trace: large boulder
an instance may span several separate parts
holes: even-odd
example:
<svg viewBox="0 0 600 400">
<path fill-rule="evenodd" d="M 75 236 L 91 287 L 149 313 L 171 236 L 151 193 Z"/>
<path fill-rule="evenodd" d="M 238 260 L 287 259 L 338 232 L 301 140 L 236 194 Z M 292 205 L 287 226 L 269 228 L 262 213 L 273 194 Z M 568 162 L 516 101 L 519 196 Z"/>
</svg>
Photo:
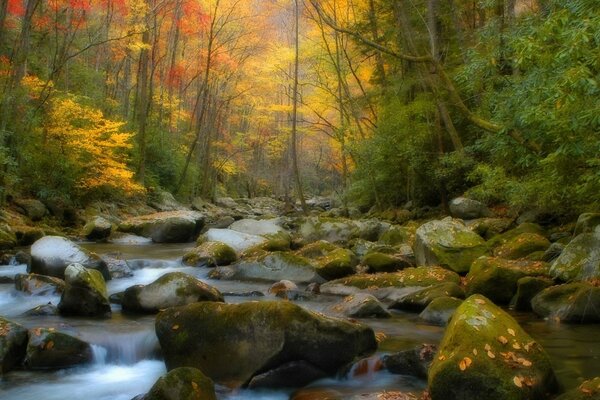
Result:
<svg viewBox="0 0 600 400">
<path fill-rule="evenodd" d="M 583 382 L 580 386 L 567 392 L 560 396 L 554 400 L 596 400 L 600 398 L 600 377 L 596 377 L 596 378 Z"/>
<path fill-rule="evenodd" d="M 183 257 L 183 263 L 190 266 L 199 267 L 213 267 L 231 264 L 237 260 L 237 255 L 235 250 L 230 246 L 221 242 L 210 241 L 202 243 L 187 253 Z"/>
<path fill-rule="evenodd" d="M 600 213 L 584 213 L 579 216 L 576 225 L 574 232 L 574 236 L 584 233 L 590 233 L 595 231 L 600 224 Z"/>
<path fill-rule="evenodd" d="M 540 262 L 534 262 L 522 260 L 506 260 L 494 257 L 481 257 L 473 263 L 470 271 L 466 277 L 466 281 L 467 295 L 476 294 L 481 294 L 498 304 L 508 304 L 516 293 L 517 289 L 517 282 L 522 278 L 528 276 L 542 276 L 547 275 L 547 264 Z"/>
<path fill-rule="evenodd" d="M 553 285 L 553 281 L 549 278 L 543 277 L 535 277 L 527 276 L 517 280 L 517 290 L 514 296 L 511 300 L 510 305 L 511 308 L 518 311 L 531 311 L 531 302 L 534 297 L 543 290 Z"/>
<path fill-rule="evenodd" d="M 174 369 L 169 372 L 157 380 L 148 393 L 141 398 L 144 400 L 217 400 L 213 381 L 205 376 L 199 369 L 183 367 Z"/>
<path fill-rule="evenodd" d="M 64 290 L 65 286 L 65 282 L 58 278 L 35 274 L 17 274 L 15 277 L 15 289 L 31 295 L 52 295 L 61 294 Z"/>
<path fill-rule="evenodd" d="M 431 221 L 419 227 L 416 233 L 415 254 L 418 265 L 441 265 L 459 273 L 464 273 L 468 272 L 472 262 L 479 257 L 485 254 L 487 250 L 484 240 L 478 235 L 468 229 L 462 222 L 449 218 L 442 220 Z"/>
<path fill-rule="evenodd" d="M 557 390 L 557 382 L 549 359 L 543 348 L 530 337 L 511 316 L 483 296 L 475 295 L 469 298 L 458 307 L 448 327 L 429 371 L 429 389 L 432 400 L 458 400 L 482 398 L 489 400 L 513 400 L 546 399 Z"/>
<path fill-rule="evenodd" d="M 56 236 L 45 236 L 34 243 L 31 248 L 31 259 L 28 267 L 27 272 L 64 279 L 67 266 L 74 263 L 80 264 L 87 268 L 97 270 L 101 273 L 105 280 L 110 280 L 110 275 L 106 263 L 99 257 L 95 254 L 87 251 L 71 241 L 65 238 Z"/>
<path fill-rule="evenodd" d="M 84 227 L 82 232 L 84 237 L 90 240 L 103 240 L 107 239 L 110 235 L 112 231 L 112 225 L 109 221 L 104 218 L 100 216 L 96 216 L 86 223 Z"/>
<path fill-rule="evenodd" d="M 351 250 L 339 248 L 334 250 L 323 256 L 316 259 L 315 261 L 317 273 L 326 280 L 338 279 L 355 273 L 356 272 L 355 268 L 358 263 L 358 259 Z"/>
<path fill-rule="evenodd" d="M 577 236 L 567 245 L 559 256 L 552 264 L 550 269 L 550 273 L 553 278 L 568 282 L 573 281 L 600 279 L 600 232 L 595 233 L 584 233 Z"/>
<path fill-rule="evenodd" d="M 451 282 L 447 282 L 411 291 L 407 293 L 403 293 L 396 295 L 392 293 L 387 299 L 392 302 L 388 308 L 397 309 L 414 312 L 421 312 L 434 300 L 441 297 L 445 297 L 464 298 L 465 296 L 463 289 L 455 283 Z"/>
<path fill-rule="evenodd" d="M 488 240 L 504 232 L 512 225 L 514 221 L 509 218 L 482 218 L 474 220 L 468 221 L 467 226 L 473 231 L 485 239 Z"/>
<path fill-rule="evenodd" d="M 148 285 L 138 285 L 127 288 L 124 293 L 122 300 L 123 311 L 143 313 L 156 313 L 160 310 L 170 307 L 179 306 L 201 301 L 215 301 L 220 302 L 224 301 L 223 296 L 217 289 L 208 285 L 192 276 L 179 272 L 172 272 L 164 275 L 155 281 Z"/>
<path fill-rule="evenodd" d="M 265 237 L 258 235 L 244 233 L 228 229 L 209 229 L 202 237 L 203 240 L 221 242 L 226 244 L 232 248 L 237 252 L 243 252 L 251 248 L 262 245 L 268 241 Z"/>
<path fill-rule="evenodd" d="M 304 309 L 292 303 L 278 301 L 274 302 L 251 302 L 239 304 L 227 304 L 207 302 L 198 303 L 176 308 L 170 308 L 158 314 L 156 321 L 156 332 L 163 350 L 166 365 L 169 370 L 180 367 L 197 367 L 217 383 L 235 387 L 248 382 L 253 377 L 295 361 L 302 361 L 327 374 L 334 374 L 340 368 L 360 356 L 372 353 L 377 347 L 374 331 L 365 325 L 326 317 Z"/>
<path fill-rule="evenodd" d="M 376 241 L 385 230 L 389 228 L 389 224 L 374 220 L 362 220 L 358 221 L 341 218 L 309 217 L 302 222 L 297 233 L 307 242 L 311 242 L 319 240 L 324 240 L 333 243 L 345 243 L 353 239 L 362 238 L 367 240 Z"/>
<path fill-rule="evenodd" d="M 121 223 L 119 227 L 120 231 L 150 238 L 157 243 L 179 243 L 191 241 L 197 236 L 204 225 L 204 215 L 198 212 L 190 211 L 172 211 L 168 212 L 163 212 L 137 217 L 131 218 Z"/>
<path fill-rule="evenodd" d="M 376 251 L 370 251 L 361 259 L 361 265 L 365 266 L 369 272 L 373 273 L 384 272 L 393 272 L 414 266 L 414 265 L 409 258 L 397 253 L 391 253 Z"/>
<path fill-rule="evenodd" d="M 498 257 L 511 260 L 516 259 L 523 258 L 535 252 L 545 252 L 551 245 L 550 241 L 542 235 L 535 233 L 522 233 L 506 242 L 494 249 L 493 254 Z"/>
<path fill-rule="evenodd" d="M 30 369 L 58 369 L 67 368 L 89 363 L 93 361 L 93 352 L 90 344 L 72 336 L 56 331 L 52 328 L 49 329 L 38 328 L 29 330 L 29 337 L 24 364 Z"/>
<path fill-rule="evenodd" d="M 531 303 L 533 311 L 540 316 L 565 322 L 580 323 L 589 323 L 600 322 L 600 288 L 596 287 L 584 282 L 577 282 L 550 287 L 545 289 L 540 292 L 532 299 Z"/>
<path fill-rule="evenodd" d="M 277 252 L 269 253 L 263 252 L 256 256 L 244 259 L 229 267 L 221 267 L 214 270 L 210 277 L 231 280 L 251 280 L 275 282 L 286 279 L 298 283 L 324 282 L 324 278 L 320 276 L 312 261 L 289 252 Z"/>
<path fill-rule="evenodd" d="M 20 365 L 25 356 L 28 337 L 27 329 L 20 325 L 0 317 L 0 376 L 8 372 L 14 368 Z"/>
<path fill-rule="evenodd" d="M 387 355 L 382 358 L 383 367 L 388 371 L 394 374 L 413 376 L 423 379 L 427 379 L 427 373 L 437 349 L 436 346 L 429 344 L 423 344 L 421 346 L 411 349 Z"/>
<path fill-rule="evenodd" d="M 477 219 L 478 218 L 489 217 L 491 213 L 487 206 L 480 202 L 476 200 L 471 199 L 464 197 L 459 197 L 450 201 L 449 206 L 450 212 L 453 217 L 462 219 L 467 220 Z"/>
<path fill-rule="evenodd" d="M 43 203 L 38 200 L 34 199 L 15 199 L 15 204 L 22 213 L 28 217 L 33 221 L 38 221 L 42 219 L 48 212 L 47 208 Z"/>
<path fill-rule="evenodd" d="M 391 314 L 379 300 L 370 294 L 364 293 L 358 293 L 356 294 L 345 297 L 342 301 L 336 304 L 331 307 L 332 311 L 342 314 L 345 316 L 353 318 L 387 318 L 391 317 Z"/>
<path fill-rule="evenodd" d="M 111 310 L 105 282 L 102 276 L 98 271 L 86 268 L 80 264 L 70 264 L 65 271 L 65 280 L 66 286 L 59 303 L 58 308 L 61 315 L 73 316 L 102 317 L 110 316 Z"/>
<path fill-rule="evenodd" d="M 446 326 L 449 322 L 457 309 L 464 300 L 445 296 L 433 299 L 425 309 L 420 313 L 419 318 L 424 321 L 433 325 Z"/>
<path fill-rule="evenodd" d="M 229 227 L 229 229 L 239 232 L 248 234 L 259 235 L 268 235 L 280 233 L 286 231 L 280 226 L 281 221 L 278 219 L 269 219 L 261 220 L 247 219 L 243 219 L 233 222 Z"/>
</svg>

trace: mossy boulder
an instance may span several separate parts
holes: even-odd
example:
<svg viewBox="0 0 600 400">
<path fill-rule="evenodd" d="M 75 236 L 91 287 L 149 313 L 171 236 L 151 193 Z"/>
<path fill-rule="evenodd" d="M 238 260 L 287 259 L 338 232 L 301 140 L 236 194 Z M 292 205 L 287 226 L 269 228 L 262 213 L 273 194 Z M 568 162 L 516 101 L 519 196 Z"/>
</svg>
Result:
<svg viewBox="0 0 600 400">
<path fill-rule="evenodd" d="M 65 283 L 62 279 L 36 274 L 17 274 L 15 277 L 15 289 L 31 295 L 51 295 L 60 294 L 64 291 Z"/>
<path fill-rule="evenodd" d="M 358 289 L 363 290 L 367 289 L 398 288 L 420 286 L 426 287 L 445 282 L 449 282 L 460 283 L 460 276 L 454 272 L 440 267 L 418 267 L 416 268 L 409 268 L 393 273 L 363 274 L 358 274 L 325 283 L 321 287 L 321 293 L 349 294 L 353 294 L 344 291 L 344 288 L 351 289 Z"/>
<path fill-rule="evenodd" d="M 450 213 L 453 217 L 468 220 L 491 216 L 491 212 L 486 205 L 476 200 L 464 197 L 459 197 L 451 200 L 449 204 Z"/>
<path fill-rule="evenodd" d="M 209 229 L 209 230 L 198 238 L 197 244 L 199 245 L 206 241 L 213 241 L 225 243 L 239 253 L 245 252 L 249 249 L 256 247 L 261 246 L 267 242 L 267 239 L 263 236 L 244 233 L 228 229 L 213 229 Z"/>
<path fill-rule="evenodd" d="M 544 277 L 532 277 L 528 276 L 522 278 L 517 281 L 517 291 L 510 303 L 512 309 L 520 311 L 531 311 L 531 301 L 538 293 L 554 284 L 551 279 Z"/>
<path fill-rule="evenodd" d="M 101 273 L 105 280 L 110 280 L 110 275 L 106 263 L 97 255 L 82 248 L 73 242 L 63 237 L 53 236 L 45 236 L 34 243 L 31 248 L 31 257 L 27 272 L 42 275 L 51 276 L 64 279 L 67 266 L 74 263 L 84 266 L 85 268 L 97 270 Z"/>
<path fill-rule="evenodd" d="M 295 252 L 296 254 L 303 257 L 314 259 L 328 255 L 331 252 L 342 248 L 324 240 L 319 240 L 304 246 Z"/>
<path fill-rule="evenodd" d="M 500 304 L 508 304 L 516 293 L 517 289 L 517 282 L 522 278 L 526 276 L 543 276 L 547 275 L 548 267 L 546 263 L 521 260 L 506 260 L 494 257 L 481 257 L 474 262 L 469 273 L 466 277 L 466 290 L 468 295 L 477 294 L 481 294 L 487 297 L 494 302 Z"/>
<path fill-rule="evenodd" d="M 488 240 L 506 231 L 513 224 L 513 220 L 509 218 L 482 218 L 470 221 L 467 225 L 469 229 L 476 233 L 480 236 L 487 240 Z"/>
<path fill-rule="evenodd" d="M 545 252 L 551 245 L 550 241 L 542 235 L 535 233 L 523 233 L 518 235 L 499 246 L 495 248 L 493 252 L 495 256 L 506 259 L 512 260 L 526 257 L 532 253 L 537 252 Z"/>
<path fill-rule="evenodd" d="M 257 256 L 244 259 L 229 267 L 217 268 L 214 274 L 220 275 L 221 279 L 240 280 L 250 280 L 276 282 L 285 279 L 298 283 L 324 282 L 324 279 L 318 273 L 315 264 L 311 260 L 301 257 L 290 252 L 277 252 L 269 253 L 263 252 Z M 224 271 L 221 275 L 218 273 Z"/>
<path fill-rule="evenodd" d="M 573 281 L 600 279 L 600 233 L 583 233 L 574 238 L 564 249 L 558 257 L 552 264 L 550 269 L 550 273 L 552 277 L 566 282 Z"/>
<path fill-rule="evenodd" d="M 515 228 L 507 231 L 499 235 L 495 236 L 488 240 L 487 244 L 489 248 L 495 248 L 509 242 L 518 236 L 524 233 L 532 233 L 537 234 L 542 236 L 546 236 L 546 232 L 544 230 L 540 225 L 534 223 L 526 222 L 522 223 Z"/>
<path fill-rule="evenodd" d="M 0 250 L 5 250 L 14 248 L 17 244 L 17 238 L 15 234 L 11 228 L 6 224 L 0 224 Z"/>
<path fill-rule="evenodd" d="M 442 296 L 432 300 L 427 306 L 419 315 L 420 319 L 430 324 L 440 326 L 446 326 L 454 314 L 456 310 L 464 300 L 452 297 Z"/>
<path fill-rule="evenodd" d="M 239 232 L 256 235 L 270 235 L 285 232 L 285 229 L 281 225 L 281 220 L 277 218 L 275 219 L 267 219 L 261 220 L 247 219 L 243 219 L 233 222 L 229 227 L 229 229 Z"/>
<path fill-rule="evenodd" d="M 308 243 L 320 240 L 324 240 L 333 243 L 346 243 L 353 239 L 361 238 L 372 241 L 376 241 L 389 225 L 380 221 L 374 219 L 370 220 L 353 220 L 342 218 L 310 217 L 301 221 L 298 231 L 299 235 Z"/>
<path fill-rule="evenodd" d="M 21 325 L 0 317 L 0 376 L 19 366 L 24 358 L 26 350 L 28 337 L 28 330 Z"/>
<path fill-rule="evenodd" d="M 291 249 L 292 243 L 292 238 L 289 233 L 285 232 L 277 232 L 279 233 L 267 234 L 263 235 L 266 239 L 265 243 L 261 245 L 261 248 L 267 251 L 287 251 Z"/>
<path fill-rule="evenodd" d="M 205 302 L 169 309 L 159 313 L 156 319 L 156 332 L 163 351 L 166 365 L 169 370 L 183 366 L 198 368 L 217 383 L 235 387 L 248 382 L 253 376 L 275 369 L 292 361 L 303 361 L 328 374 L 334 374 L 341 367 L 351 362 L 358 357 L 372 353 L 377 347 L 374 330 L 362 324 L 326 317 L 304 309 L 290 302 L 267 301 L 236 304 L 228 304 Z"/>
<path fill-rule="evenodd" d="M 554 400 L 596 400 L 600 399 L 600 377 L 596 377 L 596 378 L 583 382 L 580 386 L 563 394 Z"/>
<path fill-rule="evenodd" d="M 59 332 L 52 328 L 49 329 L 39 328 L 29 330 L 29 340 L 27 344 L 26 355 L 24 361 L 25 366 L 30 369 L 58 369 L 67 368 L 89 363 L 93 362 L 93 353 L 90 344 L 72 336 Z"/>
<path fill-rule="evenodd" d="M 62 294 L 58 308 L 61 315 L 72 316 L 99 317 L 105 317 L 110 316 L 111 312 L 110 304 L 108 298 L 106 286 L 103 276 L 99 271 L 86 268 L 80 264 L 70 264 L 65 271 L 65 288 Z"/>
<path fill-rule="evenodd" d="M 388 371 L 394 374 L 413 376 L 423 379 L 427 379 L 428 370 L 432 362 L 437 349 L 436 346 L 429 344 L 424 344 L 415 348 L 384 356 L 381 360 L 384 368 Z"/>
<path fill-rule="evenodd" d="M 253 377 L 247 385 L 249 389 L 257 390 L 258 389 L 284 389 L 304 387 L 314 381 L 320 379 L 325 378 L 327 374 L 306 361 L 293 361 Z"/>
<path fill-rule="evenodd" d="M 415 251 L 416 260 L 418 265 L 426 266 L 431 265 L 440 265 L 459 273 L 464 273 L 468 272 L 472 262 L 487 252 L 487 248 L 483 239 L 478 235 L 468 229 L 461 221 L 450 218 L 433 221 L 426 223 L 418 228 L 416 232 Z"/>
<path fill-rule="evenodd" d="M 33 221 L 39 221 L 49 213 L 45 205 L 40 201 L 36 199 L 18 199 L 14 201 L 14 202 L 18 210 L 28 217 Z"/>
<path fill-rule="evenodd" d="M 212 241 L 208 241 L 203 243 L 191 250 L 183 256 L 183 263 L 190 266 L 199 267 L 213 267 L 231 264 L 237 260 L 237 255 L 234 249 L 225 243 Z"/>
<path fill-rule="evenodd" d="M 355 268 L 358 263 L 358 259 L 352 251 L 347 249 L 339 248 L 330 252 L 326 255 L 319 257 L 315 261 L 316 272 L 324 279 L 329 280 L 341 278 L 356 273 Z"/>
<path fill-rule="evenodd" d="M 25 316 L 52 316 L 59 315 L 58 307 L 50 303 L 46 304 L 39 305 L 33 308 L 26 311 L 21 315 Z"/>
<path fill-rule="evenodd" d="M 124 311 L 139 313 L 156 313 L 160 310 L 170 307 L 179 306 L 202 301 L 209 301 L 224 302 L 223 296 L 218 289 L 206 284 L 192 276 L 181 272 L 172 272 L 164 275 L 148 285 L 137 285 L 127 288 L 124 293 L 121 303 Z"/>
<path fill-rule="evenodd" d="M 366 254 L 361 261 L 361 265 L 365 266 L 368 272 L 374 273 L 383 272 L 393 272 L 414 266 L 408 258 L 399 254 L 391 254 L 374 251 Z"/>
<path fill-rule="evenodd" d="M 147 394 L 143 398 L 143 400 L 217 400 L 213 381 L 207 377 L 199 370 L 194 368 L 183 367 L 174 369 L 158 379 Z"/>
<path fill-rule="evenodd" d="M 600 213 L 584 213 L 579 216 L 576 224 L 574 232 L 574 236 L 577 236 L 583 233 L 593 233 L 597 228 L 600 224 Z"/>
<path fill-rule="evenodd" d="M 479 398 L 489 400 L 513 400 L 546 399 L 557 390 L 557 382 L 549 359 L 543 348 L 530 337 L 511 316 L 483 296 L 475 295 L 470 297 L 459 306 L 447 328 L 437 354 L 429 371 L 429 390 L 432 400 L 459 400 Z"/>
<path fill-rule="evenodd" d="M 397 296 L 393 294 L 387 297 L 391 302 L 389 308 L 403 310 L 413 312 L 422 312 L 434 299 L 442 297 L 446 297 L 465 298 L 464 290 L 457 284 L 452 282 L 446 282 L 405 293 L 403 293 Z"/>
<path fill-rule="evenodd" d="M 391 315 L 384 305 L 375 297 L 366 293 L 358 293 L 346 297 L 340 302 L 332 306 L 331 310 L 335 312 L 351 318 L 389 318 Z"/>
<path fill-rule="evenodd" d="M 120 232 L 130 233 L 152 239 L 155 243 L 183 243 L 192 240 L 197 236 L 204 225 L 204 215 L 200 213 L 191 211 L 168 211 L 131 218 L 123 222 L 119 226 Z"/>
<path fill-rule="evenodd" d="M 112 225 L 109 221 L 104 218 L 100 216 L 96 216 L 86 223 L 84 227 L 82 232 L 84 237 L 90 240 L 106 240 L 110 235 L 112 231 Z"/>
<path fill-rule="evenodd" d="M 392 226 L 382 234 L 378 241 L 379 243 L 387 245 L 395 246 L 401 244 L 408 243 L 412 244 L 414 242 L 415 232 L 411 229 L 407 227 L 400 226 L 394 225 L 396 226 Z"/>
<path fill-rule="evenodd" d="M 24 225 L 15 225 L 11 227 L 17 239 L 17 246 L 30 246 L 38 240 L 50 233 L 48 229 L 44 228 L 28 226 Z"/>
<path fill-rule="evenodd" d="M 600 288 L 596 287 L 584 282 L 576 282 L 572 283 L 549 287 L 543 290 L 534 297 L 531 302 L 532 308 L 535 313 L 546 318 L 555 319 L 566 322 L 579 323 L 591 323 L 600 322 Z"/>
</svg>

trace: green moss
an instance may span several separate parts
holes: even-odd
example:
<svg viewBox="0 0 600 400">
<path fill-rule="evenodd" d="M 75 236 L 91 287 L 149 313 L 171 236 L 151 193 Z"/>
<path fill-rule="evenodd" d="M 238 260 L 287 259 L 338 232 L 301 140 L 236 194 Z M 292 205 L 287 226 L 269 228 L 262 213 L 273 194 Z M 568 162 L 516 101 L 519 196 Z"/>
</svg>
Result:
<svg viewBox="0 0 600 400">
<path fill-rule="evenodd" d="M 331 252 L 341 248 L 329 242 L 322 240 L 320 240 L 309 244 L 296 251 L 296 254 L 303 257 L 312 258 L 317 258 L 325 256 Z"/>
<path fill-rule="evenodd" d="M 456 283 L 450 282 L 443 283 L 427 287 L 417 291 L 405 295 L 398 299 L 394 299 L 392 305 L 391 303 L 390 308 L 404 310 L 406 311 L 419 312 L 426 308 L 435 298 L 445 297 L 464 298 L 465 295 L 463 289 L 459 287 Z"/>
<path fill-rule="evenodd" d="M 487 242 L 488 247 L 492 249 L 502 245 L 510 241 L 516 237 L 524 233 L 531 233 L 538 234 L 545 237 L 545 232 L 538 224 L 530 223 L 524 223 L 513 229 L 496 236 Z"/>
<path fill-rule="evenodd" d="M 405 227 L 397 226 L 393 226 L 382 234 L 379 240 L 380 243 L 389 245 L 394 246 L 399 244 L 410 243 L 414 242 L 414 231 L 409 229 Z"/>
<path fill-rule="evenodd" d="M 445 282 L 449 282 L 460 283 L 460 276 L 452 271 L 438 267 L 418 267 L 416 268 L 409 268 L 393 273 L 361 274 L 355 275 L 329 282 L 332 284 L 338 284 L 355 287 L 361 289 L 391 287 L 422 286 L 429 286 Z"/>
<path fill-rule="evenodd" d="M 596 378 L 583 382 L 580 386 L 556 398 L 555 400 L 597 400 L 600 396 L 600 377 L 596 377 Z"/>
<path fill-rule="evenodd" d="M 356 257 L 352 251 L 346 249 L 338 248 L 319 258 L 316 261 L 316 270 L 319 275 L 325 279 L 330 280 L 344 277 L 355 273 L 355 267 L 358 263 Z"/>
<path fill-rule="evenodd" d="M 237 260 L 237 255 L 234 249 L 225 243 L 213 241 L 208 241 L 201 244 L 183 256 L 183 260 L 184 264 L 197 267 L 204 266 L 212 267 L 225 265 L 229 265 Z"/>
<path fill-rule="evenodd" d="M 213 381 L 205 376 L 200 370 L 193 368 L 183 367 L 172 370 L 157 381 L 145 397 L 146 400 L 217 400 Z"/>
<path fill-rule="evenodd" d="M 365 256 L 360 263 L 368 267 L 369 272 L 393 272 L 410 266 L 410 263 L 404 258 L 393 254 L 389 254 L 378 252 L 368 252 Z"/>
<path fill-rule="evenodd" d="M 551 243 L 545 237 L 535 233 L 529 233 L 522 233 L 514 237 L 497 247 L 494 251 L 495 256 L 507 259 L 516 259 L 523 258 L 535 252 L 547 250 Z"/>
</svg>

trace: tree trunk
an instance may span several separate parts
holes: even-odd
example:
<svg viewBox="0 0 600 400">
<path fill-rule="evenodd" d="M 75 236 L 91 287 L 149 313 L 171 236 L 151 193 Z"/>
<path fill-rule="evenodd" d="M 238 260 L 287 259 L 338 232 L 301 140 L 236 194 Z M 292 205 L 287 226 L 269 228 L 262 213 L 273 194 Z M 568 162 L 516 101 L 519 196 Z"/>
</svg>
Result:
<svg viewBox="0 0 600 400">
<path fill-rule="evenodd" d="M 148 83 L 149 79 L 149 49 L 146 47 L 149 46 L 150 38 L 149 29 L 142 34 L 142 41 L 145 47 L 141 50 L 140 55 L 137 87 L 138 85 L 138 142 L 140 154 L 138 169 L 138 181 L 142 183 L 145 181 L 146 155 L 146 135 L 148 114 L 151 100 L 148 93 L 149 87 Z"/>
<path fill-rule="evenodd" d="M 293 107 L 292 116 L 291 146 L 293 170 L 297 191 L 303 211 L 306 214 L 308 210 L 304 196 L 298 163 L 297 138 L 298 101 L 299 67 L 299 24 L 300 20 L 299 15 L 299 0 L 294 0 L 295 10 L 295 33 L 294 37 L 295 47 L 294 75 L 292 105 Z"/>
</svg>

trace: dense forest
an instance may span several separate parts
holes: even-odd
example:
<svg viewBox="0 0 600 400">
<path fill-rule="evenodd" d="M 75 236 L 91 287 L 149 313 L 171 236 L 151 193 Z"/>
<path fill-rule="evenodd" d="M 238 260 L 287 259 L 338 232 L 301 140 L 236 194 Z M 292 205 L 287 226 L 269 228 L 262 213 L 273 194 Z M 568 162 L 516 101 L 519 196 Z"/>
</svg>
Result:
<svg viewBox="0 0 600 400">
<path fill-rule="evenodd" d="M 600 99 L 598 95 L 600 11 L 595 0 L 450 0 L 329 0 L 325 1 L 155 0 L 1 0 L 0 5 L 0 185 L 3 199 L 23 195 L 44 199 L 59 196 L 81 204 L 91 200 L 149 196 L 165 189 L 181 199 L 268 195 L 299 199 L 299 195 L 338 194 L 356 206 L 385 208 L 405 204 L 438 205 L 463 192 L 488 203 L 532 208 L 570 216 L 597 204 L 600 185 Z"/>
</svg>

